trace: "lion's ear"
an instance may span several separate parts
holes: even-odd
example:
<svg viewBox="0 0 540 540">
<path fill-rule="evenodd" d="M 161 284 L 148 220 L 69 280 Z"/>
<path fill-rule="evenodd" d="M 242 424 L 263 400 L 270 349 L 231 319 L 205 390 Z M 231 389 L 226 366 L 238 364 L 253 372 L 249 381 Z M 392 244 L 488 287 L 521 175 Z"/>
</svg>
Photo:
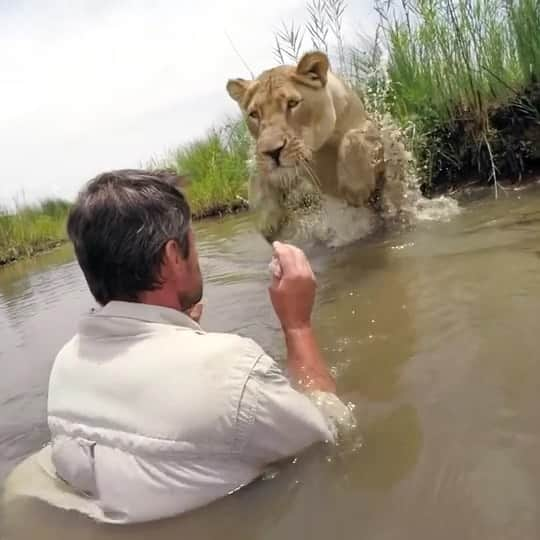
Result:
<svg viewBox="0 0 540 540">
<path fill-rule="evenodd" d="M 326 85 L 327 81 L 329 66 L 329 61 L 327 55 L 317 51 L 304 54 L 300 60 L 296 68 L 296 73 L 309 81 L 310 86 L 324 87 Z"/>
<path fill-rule="evenodd" d="M 191 183 L 191 177 L 187 174 L 183 174 L 179 173 L 173 168 L 162 168 L 160 169 L 153 169 L 152 174 L 156 176 L 169 185 L 178 189 L 178 190 L 182 190 L 188 187 Z"/>
<path fill-rule="evenodd" d="M 226 88 L 231 98 L 237 102 L 241 105 L 243 101 L 245 94 L 251 83 L 252 82 L 247 80 L 241 79 L 232 79 L 227 82 Z"/>
</svg>

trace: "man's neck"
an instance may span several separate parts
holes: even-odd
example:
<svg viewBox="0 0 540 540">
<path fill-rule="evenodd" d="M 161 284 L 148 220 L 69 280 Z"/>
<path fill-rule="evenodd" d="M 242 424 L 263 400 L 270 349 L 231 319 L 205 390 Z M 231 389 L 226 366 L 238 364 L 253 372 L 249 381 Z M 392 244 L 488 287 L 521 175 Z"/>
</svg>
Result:
<svg viewBox="0 0 540 540">
<path fill-rule="evenodd" d="M 182 307 L 178 299 L 177 295 L 169 293 L 163 289 L 158 289 L 151 291 L 146 291 L 138 295 L 138 300 L 140 303 L 152 305 L 174 309 L 178 311 L 183 311 Z"/>
</svg>

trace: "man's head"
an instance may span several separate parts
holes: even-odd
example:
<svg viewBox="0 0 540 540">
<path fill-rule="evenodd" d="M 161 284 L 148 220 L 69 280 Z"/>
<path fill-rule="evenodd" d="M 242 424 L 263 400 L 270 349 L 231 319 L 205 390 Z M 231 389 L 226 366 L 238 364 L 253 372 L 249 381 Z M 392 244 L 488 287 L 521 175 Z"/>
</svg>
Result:
<svg viewBox="0 0 540 540">
<path fill-rule="evenodd" d="M 91 180 L 79 194 L 68 218 L 68 235 L 74 246 L 77 258 L 93 296 L 99 304 L 104 305 L 113 300 L 132 301 L 162 305 L 186 311 L 202 299 L 202 279 L 191 224 L 191 215 L 189 205 L 177 186 L 181 185 L 183 179 L 168 171 L 154 172 L 139 170 L 119 170 L 104 173 Z"/>
</svg>

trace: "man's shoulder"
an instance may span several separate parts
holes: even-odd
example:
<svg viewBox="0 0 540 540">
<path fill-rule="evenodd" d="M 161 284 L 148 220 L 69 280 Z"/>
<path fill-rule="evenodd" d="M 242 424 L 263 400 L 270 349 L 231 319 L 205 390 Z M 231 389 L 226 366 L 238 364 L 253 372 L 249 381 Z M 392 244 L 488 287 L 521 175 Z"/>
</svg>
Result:
<svg viewBox="0 0 540 540">
<path fill-rule="evenodd" d="M 253 339 L 236 333 L 220 332 L 207 332 L 204 334 L 200 335 L 198 339 L 203 345 L 200 350 L 209 355 L 215 354 L 221 359 L 231 359 L 227 363 L 232 367 L 237 367 L 241 366 L 247 369 L 254 369 L 256 365 L 263 363 L 269 356 L 262 346 Z"/>
<path fill-rule="evenodd" d="M 59 348 L 57 352 L 55 357 L 55 361 L 53 365 L 57 364 L 63 359 L 67 357 L 71 357 L 73 355 L 73 351 L 77 348 L 79 341 L 79 335 L 80 334 L 76 333 Z"/>
<path fill-rule="evenodd" d="M 226 382 L 243 386 L 248 379 L 264 373 L 275 362 L 255 339 L 231 332 L 195 331 L 184 328 L 168 327 L 133 341 L 130 347 L 126 347 L 112 339 L 110 343 L 99 343 L 77 333 L 58 351 L 51 370 L 50 382 L 90 371 L 93 377 L 99 377 L 93 367 L 96 361 L 107 367 L 102 376 L 125 369 L 126 362 L 131 365 L 127 379 L 137 379 L 142 372 L 145 378 L 162 377 L 164 373 L 169 373 L 171 382 L 175 381 L 178 376 L 184 377 L 187 369 L 192 380 L 198 379 L 205 380 L 207 384 L 222 384 Z"/>
<path fill-rule="evenodd" d="M 245 352 L 259 355 L 264 354 L 263 348 L 252 338 L 235 333 L 223 332 L 206 332 L 200 336 L 205 337 L 207 340 L 222 344 L 227 347 L 236 348 Z"/>
</svg>

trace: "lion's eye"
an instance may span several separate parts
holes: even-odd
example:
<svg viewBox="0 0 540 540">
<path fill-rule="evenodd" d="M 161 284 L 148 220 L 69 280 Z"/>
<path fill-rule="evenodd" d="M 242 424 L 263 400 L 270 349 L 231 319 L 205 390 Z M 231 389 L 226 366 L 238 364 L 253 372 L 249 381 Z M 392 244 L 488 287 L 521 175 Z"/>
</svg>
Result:
<svg viewBox="0 0 540 540">
<path fill-rule="evenodd" d="M 249 112 L 249 116 L 251 119 L 258 120 L 259 116 L 258 112 L 256 110 L 252 110 L 254 111 Z"/>
<path fill-rule="evenodd" d="M 287 106 L 289 109 L 293 109 L 299 105 L 300 101 L 296 99 L 292 99 L 288 100 Z"/>
</svg>

